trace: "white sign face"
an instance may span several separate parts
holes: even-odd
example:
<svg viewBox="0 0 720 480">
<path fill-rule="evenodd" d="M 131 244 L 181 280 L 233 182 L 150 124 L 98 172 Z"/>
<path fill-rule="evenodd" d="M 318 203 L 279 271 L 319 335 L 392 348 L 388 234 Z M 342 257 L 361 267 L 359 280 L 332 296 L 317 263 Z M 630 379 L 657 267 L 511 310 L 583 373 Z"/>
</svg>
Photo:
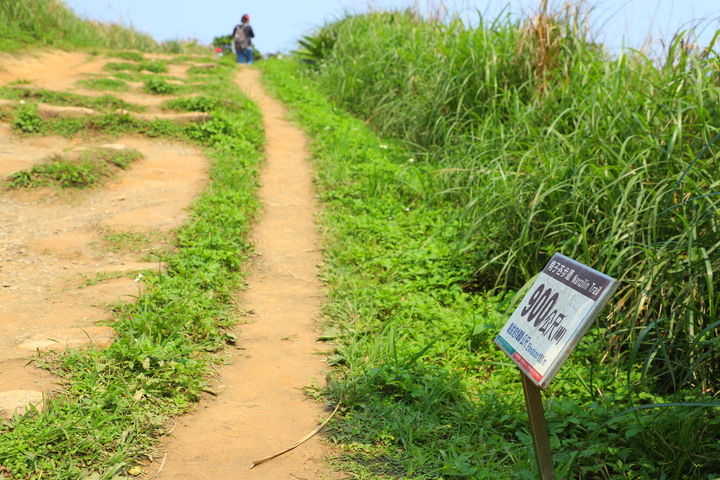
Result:
<svg viewBox="0 0 720 480">
<path fill-rule="evenodd" d="M 496 343 L 539 388 L 545 389 L 617 288 L 618 281 L 560 254 L 556 253 L 538 277 L 496 338 Z"/>
</svg>

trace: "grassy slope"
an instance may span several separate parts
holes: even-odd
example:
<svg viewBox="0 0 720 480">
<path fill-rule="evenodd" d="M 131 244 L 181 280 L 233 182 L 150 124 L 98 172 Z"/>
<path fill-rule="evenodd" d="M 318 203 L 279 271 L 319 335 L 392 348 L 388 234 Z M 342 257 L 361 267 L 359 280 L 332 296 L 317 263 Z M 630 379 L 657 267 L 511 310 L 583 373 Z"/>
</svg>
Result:
<svg viewBox="0 0 720 480">
<path fill-rule="evenodd" d="M 717 409 L 698 408 L 698 404 L 718 406 L 712 388 L 718 343 L 710 336 L 688 355 L 680 322 L 671 336 L 652 320 L 653 311 L 675 308 L 697 281 L 711 308 L 699 306 L 706 335 L 716 335 L 712 273 L 718 265 L 699 256 L 687 283 L 686 263 L 666 263 L 666 282 L 658 285 L 658 303 L 634 321 L 633 292 L 639 287 L 633 268 L 658 265 L 651 255 L 672 251 L 668 259 L 688 259 L 683 242 L 699 240 L 708 253 L 717 248 L 713 214 L 702 217 L 676 207 L 677 217 L 640 227 L 669 204 L 668 192 L 681 185 L 686 199 L 717 187 L 711 153 L 703 149 L 715 135 L 714 85 L 698 81 L 708 66 L 685 57 L 689 79 L 676 69 L 660 70 L 631 59 L 605 63 L 599 51 L 585 51 L 580 44 L 564 45 L 558 68 L 567 68 L 582 82 L 577 86 L 546 80 L 543 89 L 516 76 L 535 75 L 529 65 L 509 72 L 522 32 L 511 26 L 483 33 L 449 28 L 446 36 L 436 34 L 439 27 L 399 15 L 368 15 L 330 26 L 337 34 L 319 34 L 331 47 L 315 51 L 328 61 L 313 73 L 291 64 L 267 64 L 266 77 L 314 137 L 319 180 L 327 206 L 327 278 L 333 298 L 327 310 L 341 342 L 336 358 L 341 372 L 327 393 L 346 404 L 345 416 L 335 426 L 334 437 L 344 445 L 346 468 L 365 478 L 469 478 L 529 478 L 533 463 L 516 372 L 492 344 L 508 303 L 471 294 L 488 276 L 509 274 L 502 265 L 513 267 L 516 280 L 530 277 L 553 251 L 563 251 L 623 279 L 624 286 L 613 306 L 621 311 L 589 332 L 546 395 L 549 427 L 557 464 L 569 466 L 571 455 L 580 455 L 572 471 L 583 478 L 710 478 L 718 471 L 720 424 Z M 360 123 L 337 111 L 316 89 L 322 90 L 387 134 L 407 141 L 399 143 L 379 139 Z M 670 366 L 697 378 L 672 393 L 663 382 Z M 711 197 L 703 197 L 700 212 L 717 211 Z M 699 157 L 680 185 L 677 181 L 695 154 Z M 702 358 L 705 365 L 681 363 L 689 358 Z M 637 94 L 611 94 L 624 81 L 623 91 Z M 664 152 L 664 161 L 653 161 L 659 152 Z M 479 264 L 488 270 L 477 276 Z M 673 315 L 683 317 L 682 306 Z"/>
<path fill-rule="evenodd" d="M 91 22 L 80 19 L 60 0 L 3 0 L 0 4 L 0 51 L 16 51 L 38 46 L 62 48 L 90 47 L 103 48 L 116 48 L 146 50 L 155 49 L 159 47 L 150 36 L 116 24 Z"/>
</svg>

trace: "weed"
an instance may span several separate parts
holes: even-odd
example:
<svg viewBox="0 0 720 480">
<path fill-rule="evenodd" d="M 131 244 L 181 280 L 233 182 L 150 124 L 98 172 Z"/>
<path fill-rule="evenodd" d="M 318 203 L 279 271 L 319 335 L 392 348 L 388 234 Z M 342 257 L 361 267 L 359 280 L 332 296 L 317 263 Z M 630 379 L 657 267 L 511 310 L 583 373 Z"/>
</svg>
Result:
<svg viewBox="0 0 720 480">
<path fill-rule="evenodd" d="M 127 71 L 128 72 L 139 72 L 140 68 L 139 64 L 130 62 L 120 62 L 122 63 L 114 62 L 108 62 L 103 65 L 103 70 L 114 73 L 117 72 Z"/>
<path fill-rule="evenodd" d="M 330 55 L 335 45 L 337 38 L 337 33 L 334 28 L 325 28 L 316 35 L 308 35 L 301 38 L 298 43 L 301 49 L 296 52 L 299 57 L 310 63 L 317 65 L 323 63 Z"/>
<path fill-rule="evenodd" d="M 165 261 L 174 251 L 175 234 L 169 235 L 165 233 L 128 231 L 116 231 L 108 230 L 103 233 L 103 242 L 107 250 L 117 253 L 132 253 L 138 258 L 148 261 Z"/>
<path fill-rule="evenodd" d="M 169 83 L 162 77 L 154 76 L 145 81 L 144 89 L 149 93 L 161 95 L 165 95 L 175 93 L 178 87 Z"/>
<path fill-rule="evenodd" d="M 169 69 L 166 62 L 161 60 L 156 60 L 146 61 L 144 60 L 137 63 L 125 62 L 120 63 L 114 62 L 109 62 L 104 65 L 102 69 L 112 72 L 118 72 L 123 71 L 137 73 L 144 71 L 155 73 L 167 73 Z"/>
<path fill-rule="evenodd" d="M 182 43 L 178 40 L 170 40 L 162 43 L 162 48 L 164 52 L 172 54 L 179 54 L 183 52 L 183 47 Z"/>
<path fill-rule="evenodd" d="M 218 66 L 218 63 L 213 62 L 203 66 L 193 66 L 187 69 L 187 74 L 191 76 L 223 76 L 224 74 L 223 69 Z"/>
<path fill-rule="evenodd" d="M 40 132 L 42 123 L 38 113 L 36 104 L 20 104 L 15 113 L 15 116 L 13 120 L 13 127 L 18 131 L 29 134 Z"/>
<path fill-rule="evenodd" d="M 3 87 L 0 90 L 0 97 L 16 100 L 29 100 L 33 102 L 42 102 L 55 105 L 68 106 L 77 106 L 89 108 L 101 111 L 113 111 L 117 110 L 136 111 L 143 111 L 145 107 L 130 104 L 112 95 L 92 96 L 86 96 L 65 92 L 61 92 L 35 88 Z"/>
<path fill-rule="evenodd" d="M 105 53 L 107 57 L 115 58 L 119 58 L 125 60 L 136 62 L 142 62 L 144 59 L 144 53 L 137 51 L 113 51 Z"/>
<path fill-rule="evenodd" d="M 60 155 L 55 156 L 40 164 L 34 166 L 29 170 L 17 172 L 9 176 L 7 183 L 11 188 L 34 188 L 48 186 L 57 186 L 61 188 L 87 188 L 98 183 L 104 178 L 113 176 L 113 167 L 120 169 L 127 169 L 131 163 L 141 157 L 140 153 L 134 150 L 95 149 L 86 151 L 76 158 Z"/>
<path fill-rule="evenodd" d="M 35 166 L 28 172 L 19 172 L 9 176 L 8 185 L 13 188 L 34 188 L 56 184 L 63 188 L 84 188 L 97 182 L 106 171 L 91 162 L 85 160 L 69 162 L 61 157 L 55 157 L 42 164 Z"/>
<path fill-rule="evenodd" d="M 82 274 L 83 282 L 79 288 L 93 286 L 115 279 L 124 277 L 130 275 L 126 272 L 98 272 L 94 277 L 90 277 L 86 275 Z"/>
<path fill-rule="evenodd" d="M 142 71 L 146 71 L 158 74 L 163 73 L 168 73 L 169 69 L 166 61 L 160 60 L 152 60 L 150 61 L 144 61 L 139 64 L 139 69 Z"/>
<path fill-rule="evenodd" d="M 190 97 L 174 99 L 164 103 L 162 108 L 166 109 L 179 111 L 198 112 L 211 112 L 217 109 L 222 105 L 222 101 L 217 99 L 204 96 L 198 96 L 194 97 Z"/>
<path fill-rule="evenodd" d="M 92 79 L 81 80 L 77 82 L 77 84 L 88 89 L 106 91 L 104 90 L 113 91 L 129 91 L 129 87 L 125 81 L 114 78 L 90 78 Z"/>
</svg>

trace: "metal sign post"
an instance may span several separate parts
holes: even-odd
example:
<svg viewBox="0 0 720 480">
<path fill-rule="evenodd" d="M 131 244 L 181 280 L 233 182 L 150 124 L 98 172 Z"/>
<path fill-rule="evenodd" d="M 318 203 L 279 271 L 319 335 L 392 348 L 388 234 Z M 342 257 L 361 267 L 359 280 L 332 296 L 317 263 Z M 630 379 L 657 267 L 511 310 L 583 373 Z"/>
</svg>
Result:
<svg viewBox="0 0 720 480">
<path fill-rule="evenodd" d="M 616 280 L 560 254 L 556 253 L 540 274 L 494 341 L 515 363 L 520 368 L 533 441 L 541 480 L 556 480 L 542 402 L 541 389 L 547 388 L 561 367 L 617 288 L 618 284 Z"/>
</svg>

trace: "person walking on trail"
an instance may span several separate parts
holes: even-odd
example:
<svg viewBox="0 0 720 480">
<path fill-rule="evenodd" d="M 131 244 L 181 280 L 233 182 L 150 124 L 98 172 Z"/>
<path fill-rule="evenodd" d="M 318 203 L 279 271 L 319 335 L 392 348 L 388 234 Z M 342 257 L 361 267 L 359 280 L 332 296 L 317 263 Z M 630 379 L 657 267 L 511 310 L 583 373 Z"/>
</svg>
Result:
<svg viewBox="0 0 720 480">
<path fill-rule="evenodd" d="M 252 28 L 249 23 L 251 18 L 246 14 L 241 17 L 241 23 L 235 26 L 233 34 L 234 40 L 233 44 L 237 57 L 237 62 L 243 64 L 241 63 L 253 64 L 253 56 L 252 39 L 255 36 Z"/>
</svg>

